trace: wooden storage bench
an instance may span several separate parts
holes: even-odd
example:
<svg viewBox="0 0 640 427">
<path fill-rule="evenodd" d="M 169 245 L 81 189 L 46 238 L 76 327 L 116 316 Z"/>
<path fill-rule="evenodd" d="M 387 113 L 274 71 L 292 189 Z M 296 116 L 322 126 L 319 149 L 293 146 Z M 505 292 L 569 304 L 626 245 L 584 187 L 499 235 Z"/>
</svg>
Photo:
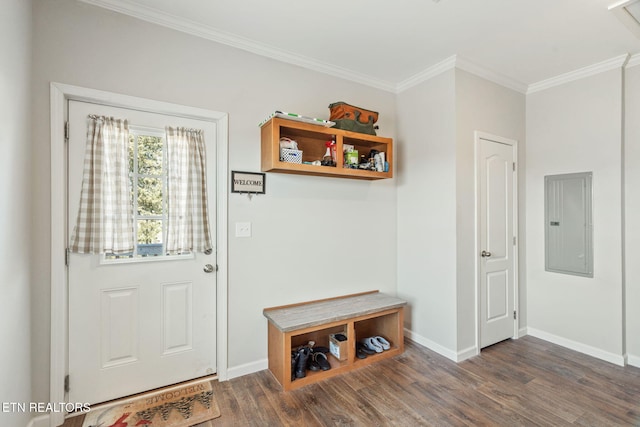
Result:
<svg viewBox="0 0 640 427">
<path fill-rule="evenodd" d="M 265 309 L 263 313 L 268 320 L 268 361 L 270 370 L 285 391 L 293 389 L 385 359 L 401 354 L 404 350 L 403 318 L 406 301 L 374 291 L 366 293 Z M 329 353 L 328 358 L 332 369 L 325 371 L 306 371 L 306 377 L 291 381 L 291 350 L 312 341 L 318 346 L 329 347 L 329 334 L 341 333 L 347 336 L 347 358 L 341 361 Z M 392 344 L 390 349 L 361 359 L 356 358 L 356 342 L 364 338 L 380 335 Z"/>
</svg>

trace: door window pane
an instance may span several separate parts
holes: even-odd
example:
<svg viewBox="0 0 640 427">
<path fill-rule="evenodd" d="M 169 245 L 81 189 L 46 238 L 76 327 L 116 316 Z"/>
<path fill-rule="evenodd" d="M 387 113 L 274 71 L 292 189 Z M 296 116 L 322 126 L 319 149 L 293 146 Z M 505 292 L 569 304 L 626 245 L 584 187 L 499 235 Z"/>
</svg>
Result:
<svg viewBox="0 0 640 427">
<path fill-rule="evenodd" d="M 142 175 L 163 175 L 164 143 L 164 137 L 145 135 L 137 135 L 137 147 L 138 173 Z"/>
<path fill-rule="evenodd" d="M 138 179 L 137 198 L 137 213 L 142 216 L 153 215 L 163 215 L 163 188 L 164 180 L 161 178 L 142 177 Z"/>
</svg>

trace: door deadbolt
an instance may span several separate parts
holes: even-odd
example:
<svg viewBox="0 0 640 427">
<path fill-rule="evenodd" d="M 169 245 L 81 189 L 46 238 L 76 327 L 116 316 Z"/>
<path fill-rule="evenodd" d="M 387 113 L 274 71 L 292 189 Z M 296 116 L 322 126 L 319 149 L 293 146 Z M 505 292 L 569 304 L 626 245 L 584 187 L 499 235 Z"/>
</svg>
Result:
<svg viewBox="0 0 640 427">
<path fill-rule="evenodd" d="M 481 252 L 481 256 L 484 257 L 491 257 L 492 254 L 489 252 L 484 250 Z"/>
<path fill-rule="evenodd" d="M 205 273 L 211 273 L 217 270 L 217 268 L 210 264 L 206 264 L 203 269 Z"/>
</svg>

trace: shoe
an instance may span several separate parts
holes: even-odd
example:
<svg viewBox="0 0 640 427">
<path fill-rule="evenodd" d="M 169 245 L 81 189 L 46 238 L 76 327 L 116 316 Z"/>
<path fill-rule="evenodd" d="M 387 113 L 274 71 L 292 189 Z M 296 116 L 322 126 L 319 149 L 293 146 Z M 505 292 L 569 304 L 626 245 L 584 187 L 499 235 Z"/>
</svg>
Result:
<svg viewBox="0 0 640 427">
<path fill-rule="evenodd" d="M 372 338 L 377 341 L 381 346 L 383 349 L 384 350 L 389 350 L 390 348 L 390 344 L 386 339 L 381 336 L 376 336 Z"/>
<path fill-rule="evenodd" d="M 296 366 L 295 374 L 296 378 L 303 378 L 306 376 L 306 372 L 311 351 L 308 347 L 301 347 L 297 352 L 298 358 Z"/>
<path fill-rule="evenodd" d="M 296 378 L 296 369 L 299 358 L 299 356 L 298 352 L 293 351 L 292 353 L 291 351 L 291 381 L 294 381 Z"/>
<path fill-rule="evenodd" d="M 377 353 L 381 353 L 384 351 L 382 346 L 372 337 L 368 337 L 370 338 L 365 338 L 362 342 L 367 349 L 374 351 Z"/>
<path fill-rule="evenodd" d="M 376 352 L 371 352 L 370 350 L 366 349 L 362 343 L 358 342 L 356 344 L 356 357 L 359 359 L 366 359 L 368 354 L 373 354 Z"/>
<path fill-rule="evenodd" d="M 318 371 L 322 370 L 316 359 L 317 354 L 323 354 L 321 353 L 316 353 L 314 348 L 310 354 L 308 361 L 308 367 L 310 371 Z"/>
<path fill-rule="evenodd" d="M 370 350 L 361 342 L 356 342 L 356 348 L 357 352 L 358 350 L 362 351 L 365 355 L 371 355 L 376 353 L 375 350 Z"/>
<path fill-rule="evenodd" d="M 318 367 L 320 369 L 324 371 L 330 370 L 331 366 L 325 354 L 321 352 L 314 352 L 313 355 L 313 363 L 315 363 Z"/>
</svg>

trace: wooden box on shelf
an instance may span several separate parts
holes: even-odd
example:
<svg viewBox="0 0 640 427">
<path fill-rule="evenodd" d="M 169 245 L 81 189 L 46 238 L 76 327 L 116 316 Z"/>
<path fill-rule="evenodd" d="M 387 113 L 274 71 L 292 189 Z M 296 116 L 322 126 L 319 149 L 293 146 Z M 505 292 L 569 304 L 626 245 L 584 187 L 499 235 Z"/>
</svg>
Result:
<svg viewBox="0 0 640 427">
<path fill-rule="evenodd" d="M 275 117 L 261 126 L 261 168 L 263 172 L 275 172 L 326 176 L 371 180 L 393 178 L 393 140 L 389 138 L 336 129 Z M 326 142 L 334 140 L 336 144 L 336 166 L 318 166 L 280 161 L 280 137 L 286 137 L 296 141 L 298 145 L 298 149 L 302 151 L 302 162 L 310 162 L 322 159 L 326 152 Z M 366 155 L 373 150 L 384 153 L 388 168 L 386 172 L 382 172 L 345 167 L 343 149 L 345 144 L 353 146 L 358 153 Z"/>
</svg>

